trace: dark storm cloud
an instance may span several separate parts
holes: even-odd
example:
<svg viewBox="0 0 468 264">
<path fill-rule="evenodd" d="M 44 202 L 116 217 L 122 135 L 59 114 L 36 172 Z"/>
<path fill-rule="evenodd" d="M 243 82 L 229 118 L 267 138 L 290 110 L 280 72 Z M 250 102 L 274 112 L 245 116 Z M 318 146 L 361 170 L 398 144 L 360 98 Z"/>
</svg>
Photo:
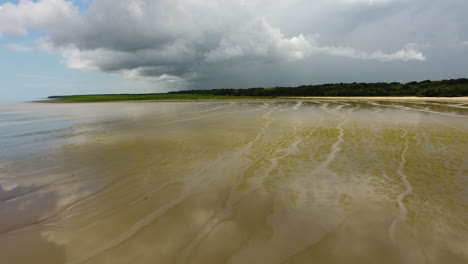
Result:
<svg viewBox="0 0 468 264">
<path fill-rule="evenodd" d="M 36 2 L 23 1 L 16 5 L 10 4 L 2 5 L 0 20 L 0 34 L 24 33 L 29 28 L 44 28 L 49 34 L 39 42 L 42 48 L 62 54 L 68 66 L 76 69 L 109 72 L 132 78 L 142 78 L 163 82 L 177 82 L 199 88 L 269 85 L 291 85 L 331 81 L 405 80 L 409 79 L 429 78 L 442 54 L 453 57 L 458 64 L 441 70 L 455 75 L 464 74 L 457 68 L 466 65 L 460 58 L 466 57 L 468 34 L 467 18 L 468 2 L 460 0 L 445 1 L 401 0 L 287 0 L 270 1 L 262 0 L 243 1 L 225 0 L 131 0 L 127 1 L 95 0 L 85 13 L 80 13 L 69 3 L 62 0 L 44 0 Z M 408 73 L 405 68 L 411 68 L 413 73 Z"/>
</svg>

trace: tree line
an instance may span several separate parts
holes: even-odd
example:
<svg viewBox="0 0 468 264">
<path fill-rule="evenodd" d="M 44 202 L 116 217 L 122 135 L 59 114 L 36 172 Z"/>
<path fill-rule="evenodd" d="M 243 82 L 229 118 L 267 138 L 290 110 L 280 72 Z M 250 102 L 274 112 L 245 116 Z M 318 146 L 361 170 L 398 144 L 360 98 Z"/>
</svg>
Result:
<svg viewBox="0 0 468 264">
<path fill-rule="evenodd" d="M 449 97 L 468 96 L 468 78 L 461 78 L 459 79 L 454 79 L 438 81 L 433 81 L 427 80 L 419 82 L 400 83 L 396 82 L 387 83 L 383 82 L 373 83 L 343 83 L 312 85 L 304 85 L 296 87 L 276 87 L 266 88 L 262 87 L 242 89 L 236 89 L 228 88 L 205 90 L 189 90 L 169 92 L 171 94 L 204 94 L 234 96 L 331 96 L 408 96 L 441 97 Z"/>
</svg>

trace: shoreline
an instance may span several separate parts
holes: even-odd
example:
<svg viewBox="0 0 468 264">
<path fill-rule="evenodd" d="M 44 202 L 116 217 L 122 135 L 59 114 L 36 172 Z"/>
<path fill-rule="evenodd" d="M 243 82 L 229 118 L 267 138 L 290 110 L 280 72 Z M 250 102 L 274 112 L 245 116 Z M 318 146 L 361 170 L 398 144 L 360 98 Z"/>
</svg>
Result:
<svg viewBox="0 0 468 264">
<path fill-rule="evenodd" d="M 78 101 L 55 99 L 42 100 L 28 101 L 34 103 L 101 103 L 124 102 L 185 102 L 208 101 L 219 101 L 232 100 L 236 101 L 253 100 L 364 100 L 387 101 L 425 101 L 468 102 L 468 97 L 428 97 L 406 96 L 399 97 L 389 96 L 336 96 L 330 97 L 322 96 L 324 97 L 316 96 L 300 96 L 296 97 L 278 97 L 270 98 L 266 97 L 264 98 L 260 97 L 244 98 L 224 98 L 202 99 L 204 98 L 196 99 L 183 99 L 179 98 L 158 100 L 152 99 L 145 100 L 139 99 L 131 100 L 133 99 L 119 100 L 94 100 L 86 101 L 88 100 Z"/>
<path fill-rule="evenodd" d="M 354 97 L 350 96 L 315 97 L 302 96 L 304 97 L 280 97 L 283 99 L 322 99 L 331 100 L 335 99 L 340 100 L 390 100 L 398 101 L 396 100 L 415 101 L 453 101 L 468 102 L 468 97 L 462 96 L 464 97 L 428 97 L 406 96 L 399 97 L 389 96 L 358 96 Z"/>
</svg>

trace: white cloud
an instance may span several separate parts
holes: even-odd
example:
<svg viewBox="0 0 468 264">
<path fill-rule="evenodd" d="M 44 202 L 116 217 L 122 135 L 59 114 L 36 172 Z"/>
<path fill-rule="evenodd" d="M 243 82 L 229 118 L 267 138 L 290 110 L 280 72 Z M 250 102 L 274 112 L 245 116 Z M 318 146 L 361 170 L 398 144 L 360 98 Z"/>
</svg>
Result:
<svg viewBox="0 0 468 264">
<path fill-rule="evenodd" d="M 0 5 L 0 36 L 7 34 L 23 35 L 27 33 L 28 29 L 32 28 L 43 29 L 49 29 L 58 23 L 66 22 L 67 23 L 77 14 L 76 9 L 70 2 L 59 0 L 41 0 L 37 1 L 25 0 L 20 0 L 18 4 L 6 3 Z"/>
<path fill-rule="evenodd" d="M 69 80 L 53 76 L 46 75 L 30 74 L 17 74 L 18 77 L 24 78 L 28 78 L 44 80 L 59 81 L 67 81 Z"/>
<path fill-rule="evenodd" d="M 381 51 L 370 52 L 365 52 L 345 47 L 319 47 L 316 49 L 320 52 L 332 55 L 339 56 L 347 57 L 366 60 L 392 61 L 399 61 L 397 60 L 406 61 L 416 60 L 419 61 L 425 61 L 426 59 L 425 55 L 420 51 L 412 47 L 405 47 L 405 48 L 392 53 L 385 53 Z"/>
<path fill-rule="evenodd" d="M 468 45 L 468 41 L 465 41 L 460 44 L 467 45 Z"/>
<path fill-rule="evenodd" d="M 388 3 L 392 1 L 393 0 L 338 0 L 339 2 L 347 4 L 365 4 L 369 5 L 380 4 Z"/>
<path fill-rule="evenodd" d="M 279 29 L 272 26 L 263 20 L 258 20 L 241 27 L 235 31 L 229 33 L 222 37 L 219 43 L 216 47 L 205 54 L 205 61 L 212 62 L 223 61 L 247 57 L 261 61 L 266 60 L 270 61 L 281 60 L 292 61 L 304 59 L 309 54 L 312 47 L 311 45 L 302 34 L 288 39 Z"/>
<path fill-rule="evenodd" d="M 23 52 L 30 51 L 34 49 L 34 48 L 28 45 L 21 43 L 10 43 L 6 45 L 6 48 L 12 51 Z"/>
</svg>

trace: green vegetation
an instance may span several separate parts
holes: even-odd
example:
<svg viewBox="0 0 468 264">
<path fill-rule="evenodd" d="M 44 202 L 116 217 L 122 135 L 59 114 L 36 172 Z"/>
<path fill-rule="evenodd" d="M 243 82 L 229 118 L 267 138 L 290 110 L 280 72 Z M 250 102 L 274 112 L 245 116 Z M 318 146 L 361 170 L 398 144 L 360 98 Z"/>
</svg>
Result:
<svg viewBox="0 0 468 264">
<path fill-rule="evenodd" d="M 191 90 L 187 91 L 171 92 L 171 94 L 207 94 L 218 95 L 241 96 L 416 96 L 439 97 L 447 97 L 468 96 L 468 78 L 438 81 L 432 81 L 428 80 L 420 82 L 412 82 L 404 84 L 396 82 L 388 83 L 344 83 L 316 85 L 305 85 L 297 87 L 252 88 L 248 89 L 224 89 L 202 90 Z"/>
<path fill-rule="evenodd" d="M 463 78 L 450 80 L 413 82 L 403 84 L 398 82 L 386 83 L 345 83 L 314 85 L 305 85 L 297 87 L 252 88 L 246 89 L 222 89 L 200 90 L 190 90 L 156 94 L 112 94 L 90 95 L 50 96 L 49 99 L 54 99 L 59 102 L 93 102 L 116 101 L 153 100 L 189 100 L 212 99 L 244 99 L 263 98 L 286 97 L 309 96 L 415 96 L 438 97 L 449 97 L 468 96 L 468 79 Z"/>
</svg>

